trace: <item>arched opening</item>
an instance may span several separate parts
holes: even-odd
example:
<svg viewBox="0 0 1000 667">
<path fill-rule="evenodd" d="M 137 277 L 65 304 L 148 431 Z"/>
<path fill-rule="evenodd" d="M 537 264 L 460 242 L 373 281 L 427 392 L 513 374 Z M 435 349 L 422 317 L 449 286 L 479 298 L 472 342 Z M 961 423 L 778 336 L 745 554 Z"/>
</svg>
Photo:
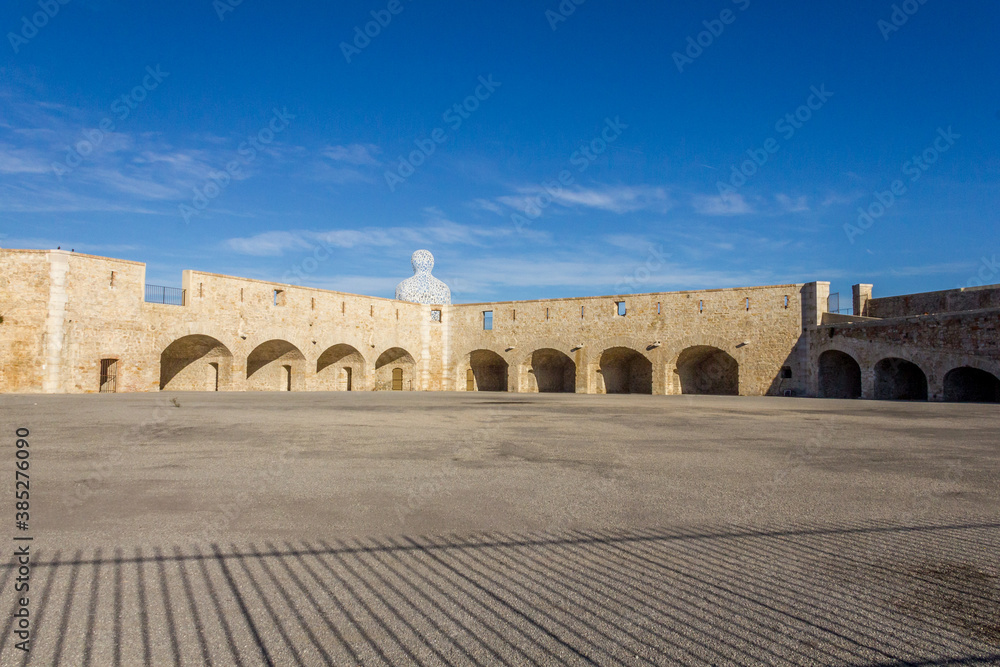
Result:
<svg viewBox="0 0 1000 667">
<path fill-rule="evenodd" d="M 549 392 L 572 393 L 576 391 L 576 364 L 569 356 L 562 352 L 554 349 L 547 348 L 533 352 L 530 361 L 530 372 L 534 375 L 538 392 L 545 393 Z"/>
<path fill-rule="evenodd" d="M 912 400 L 923 401 L 928 399 L 928 385 L 926 375 L 916 364 L 899 358 L 886 358 L 877 363 L 875 367 L 875 398 L 881 400 Z"/>
<path fill-rule="evenodd" d="M 961 402 L 994 403 L 1000 402 L 1000 379 L 986 371 L 971 367 L 960 367 L 949 371 L 944 378 L 944 400 L 950 402 Z"/>
<path fill-rule="evenodd" d="M 365 360 L 359 351 L 351 345 L 345 344 L 339 344 L 326 349 L 317 360 L 315 388 L 320 391 L 350 391 L 359 389 L 355 384 L 358 378 L 364 378 Z"/>
<path fill-rule="evenodd" d="M 204 335 L 189 335 L 173 341 L 160 355 L 160 375 L 159 386 L 160 390 L 182 391 L 217 391 L 221 389 L 228 389 L 231 383 L 232 355 L 228 348 L 215 338 Z"/>
<path fill-rule="evenodd" d="M 860 398 L 862 394 L 861 375 L 861 368 L 857 361 L 850 355 L 836 350 L 830 350 L 821 354 L 819 358 L 819 392 L 821 397 L 826 398 L 853 399 Z"/>
<path fill-rule="evenodd" d="M 467 391 L 494 391 L 498 392 L 507 391 L 508 387 L 508 376 L 509 364 L 497 353 L 487 350 L 477 350 L 470 353 L 469 361 L 471 377 L 467 377 Z"/>
<path fill-rule="evenodd" d="M 638 394 L 652 394 L 652 363 L 644 356 L 638 352 L 629 348 L 615 347 L 604 351 L 600 359 L 600 369 L 604 380 L 605 392 L 609 394 L 629 393 Z"/>
<path fill-rule="evenodd" d="M 304 389 L 305 357 L 297 347 L 284 340 L 270 340 L 256 347 L 247 358 L 247 391 L 298 391 Z"/>
<path fill-rule="evenodd" d="M 733 357 L 721 349 L 711 346 L 693 346 L 682 351 L 676 363 L 676 370 L 682 394 L 719 395 L 739 395 L 739 364 Z"/>
<path fill-rule="evenodd" d="M 408 391 L 414 389 L 416 363 L 412 355 L 402 348 L 394 347 L 383 352 L 376 361 L 375 368 L 375 390 L 401 390 Z"/>
</svg>

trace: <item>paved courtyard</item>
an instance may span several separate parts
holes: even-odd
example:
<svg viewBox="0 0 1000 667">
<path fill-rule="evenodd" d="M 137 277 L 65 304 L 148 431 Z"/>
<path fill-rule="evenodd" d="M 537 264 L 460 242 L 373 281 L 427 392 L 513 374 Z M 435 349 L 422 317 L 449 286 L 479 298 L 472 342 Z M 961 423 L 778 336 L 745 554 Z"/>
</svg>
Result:
<svg viewBox="0 0 1000 667">
<path fill-rule="evenodd" d="M 29 428 L 31 492 L 30 655 L 15 649 L 13 613 L 0 614 L 1 665 L 706 664 L 923 665 L 1000 664 L 1000 406 L 760 398 L 384 392 L 380 393 L 202 394 L 0 396 L 0 420 L 7 442 L 9 537 L 14 537 L 15 428 Z M 16 569 L 9 559 L 0 569 L 0 609 L 14 610 Z"/>
</svg>

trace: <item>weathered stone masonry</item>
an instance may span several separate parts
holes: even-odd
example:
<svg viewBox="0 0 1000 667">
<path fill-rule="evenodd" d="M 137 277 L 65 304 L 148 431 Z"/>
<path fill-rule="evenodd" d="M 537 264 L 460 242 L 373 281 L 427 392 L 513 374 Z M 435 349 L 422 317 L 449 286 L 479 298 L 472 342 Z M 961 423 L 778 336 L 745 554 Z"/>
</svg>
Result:
<svg viewBox="0 0 1000 667">
<path fill-rule="evenodd" d="M 679 394 L 686 393 L 902 398 L 991 400 L 992 382 L 1000 373 L 1000 287 L 872 299 L 870 285 L 855 286 L 856 317 L 825 313 L 830 283 L 818 282 L 760 287 L 566 299 L 448 305 L 420 304 L 184 270 L 184 305 L 145 302 L 145 264 L 60 251 L 0 249 L 0 391 L 33 393 L 124 392 L 169 390 L 252 391 L 419 390 Z"/>
</svg>

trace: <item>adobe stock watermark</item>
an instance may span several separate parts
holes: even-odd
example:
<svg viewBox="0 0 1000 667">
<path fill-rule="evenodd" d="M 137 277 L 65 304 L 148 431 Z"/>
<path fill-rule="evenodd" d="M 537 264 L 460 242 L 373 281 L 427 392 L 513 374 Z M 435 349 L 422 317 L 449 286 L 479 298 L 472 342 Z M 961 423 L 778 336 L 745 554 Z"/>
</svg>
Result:
<svg viewBox="0 0 1000 667">
<path fill-rule="evenodd" d="M 985 256 L 981 257 L 980 265 L 976 274 L 970 278 L 965 285 L 958 285 L 959 289 L 965 288 L 980 287 L 988 285 L 996 284 L 997 280 L 1000 275 L 1000 262 L 998 262 L 997 255 L 993 254 L 989 259 Z"/>
<path fill-rule="evenodd" d="M 158 63 L 155 68 L 148 65 L 145 69 L 146 73 L 140 84 L 115 99 L 110 106 L 111 115 L 106 117 L 95 127 L 82 131 L 83 139 L 72 145 L 62 162 L 52 162 L 52 171 L 60 180 L 79 166 L 104 142 L 107 136 L 115 132 L 117 126 L 115 121 L 122 122 L 128 119 L 151 92 L 155 91 L 171 73 L 163 71 Z"/>
<path fill-rule="evenodd" d="M 68 5 L 71 0 L 38 0 L 37 4 L 40 10 L 30 15 L 22 15 L 19 33 L 8 32 L 7 37 L 15 54 L 18 54 L 23 46 L 28 44 L 61 10 L 62 6 Z"/>
<path fill-rule="evenodd" d="M 348 64 L 352 62 L 353 58 L 358 55 L 371 44 L 372 40 L 376 38 L 389 26 L 393 19 L 404 11 L 405 6 L 401 0 L 389 0 L 385 9 L 372 10 L 370 14 L 373 20 L 369 21 L 362 26 L 355 26 L 352 42 L 342 41 L 339 46 Z"/>
<path fill-rule="evenodd" d="M 574 14 L 577 8 L 585 3 L 587 0 L 562 0 L 555 10 L 550 9 L 545 11 L 545 17 L 551 27 L 552 31 L 556 31 L 561 23 L 567 21 L 570 16 Z"/>
<path fill-rule="evenodd" d="M 739 167 L 732 165 L 729 182 L 717 181 L 717 187 L 721 197 L 725 202 L 733 195 L 769 161 L 770 157 L 780 150 L 781 144 L 777 138 L 771 137 L 764 141 L 762 147 L 745 151 L 748 157 Z M 790 141 L 813 117 L 815 113 L 822 109 L 827 102 L 834 94 L 826 89 L 825 84 L 810 87 L 810 93 L 805 102 L 794 111 L 786 114 L 776 122 L 774 128 L 785 141 Z"/>
<path fill-rule="evenodd" d="M 243 3 L 243 0 L 213 0 L 212 5 L 221 23 L 225 20 L 227 14 L 233 12 L 237 7 Z"/>
<path fill-rule="evenodd" d="M 448 140 L 448 132 L 442 127 L 438 127 L 431 131 L 430 137 L 414 139 L 416 148 L 406 155 L 400 155 L 396 167 L 383 173 L 390 192 L 395 192 L 396 188 L 403 183 L 436 152 L 437 147 Z M 453 132 L 457 132 L 466 120 L 479 109 L 482 103 L 489 99 L 503 83 L 494 80 L 492 73 L 486 77 L 480 76 L 477 85 L 472 94 L 445 110 L 441 118 Z"/>
<path fill-rule="evenodd" d="M 888 42 L 892 34 L 901 30 L 928 0 L 904 0 L 901 4 L 892 4 L 892 11 L 888 20 L 884 19 L 879 19 L 877 26 L 886 42 Z"/>
<path fill-rule="evenodd" d="M 703 21 L 704 30 L 687 37 L 687 45 L 683 52 L 676 51 L 671 55 L 679 73 L 683 73 L 685 67 L 692 64 L 721 37 L 727 27 L 735 22 L 738 14 L 729 8 L 721 10 L 718 18 Z M 731 0 L 732 4 L 736 5 L 741 12 L 750 8 L 751 0 Z"/>
<path fill-rule="evenodd" d="M 510 217 L 518 233 L 523 232 L 524 227 L 541 216 L 543 211 L 562 193 L 563 187 L 569 187 L 575 184 L 575 177 L 569 169 L 562 169 L 556 179 L 542 181 L 539 185 L 541 193 L 529 199 L 523 213 L 514 212 Z M 629 126 L 620 120 L 620 116 L 605 119 L 604 127 L 599 134 L 588 142 L 582 144 L 569 158 L 569 163 L 576 168 L 579 173 L 585 172 L 621 135 Z"/>
<path fill-rule="evenodd" d="M 648 255 L 646 261 L 638 265 L 633 271 L 631 276 L 624 276 L 615 284 L 614 294 L 627 294 L 626 287 L 633 293 L 638 293 L 640 287 L 649 282 L 652 276 L 663 267 L 669 255 L 663 252 L 662 245 L 656 246 L 649 244 L 647 248 Z"/>
<path fill-rule="evenodd" d="M 862 235 L 902 197 L 908 193 L 909 187 L 903 179 L 894 179 L 885 191 L 876 191 L 873 195 L 873 199 L 867 207 L 859 207 L 856 224 L 845 223 L 843 228 L 850 243 L 854 243 L 856 238 Z M 914 155 L 901 166 L 902 175 L 908 177 L 909 183 L 915 183 L 939 160 L 942 155 L 950 150 L 961 137 L 950 126 L 946 129 L 938 128 L 937 135 L 930 146 L 919 153 Z"/>
<path fill-rule="evenodd" d="M 296 116 L 288 112 L 286 107 L 280 111 L 276 107 L 269 122 L 256 133 L 247 137 L 246 141 L 241 142 L 237 148 L 239 158 L 227 162 L 224 169 L 209 174 L 209 178 L 201 185 L 193 188 L 193 196 L 190 205 L 179 204 L 179 212 L 186 224 L 190 224 L 192 218 L 207 209 L 211 201 L 215 199 L 232 183 L 233 179 L 242 176 L 242 169 L 256 160 L 257 156 L 263 149 L 274 141 L 277 135 L 284 131 Z"/>
</svg>

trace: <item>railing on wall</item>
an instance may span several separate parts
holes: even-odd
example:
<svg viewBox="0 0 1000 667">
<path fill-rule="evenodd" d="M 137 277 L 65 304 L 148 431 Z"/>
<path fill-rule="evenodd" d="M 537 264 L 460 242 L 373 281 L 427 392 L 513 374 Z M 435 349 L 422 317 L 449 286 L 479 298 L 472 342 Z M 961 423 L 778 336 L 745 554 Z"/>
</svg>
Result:
<svg viewBox="0 0 1000 667">
<path fill-rule="evenodd" d="M 149 303 L 184 306 L 185 304 L 185 289 L 146 284 L 145 289 L 145 301 Z"/>
<path fill-rule="evenodd" d="M 849 305 L 842 308 L 840 304 L 840 297 L 839 293 L 833 293 L 828 296 L 828 305 L 827 312 L 831 313 L 853 315 L 853 305 Z"/>
</svg>

